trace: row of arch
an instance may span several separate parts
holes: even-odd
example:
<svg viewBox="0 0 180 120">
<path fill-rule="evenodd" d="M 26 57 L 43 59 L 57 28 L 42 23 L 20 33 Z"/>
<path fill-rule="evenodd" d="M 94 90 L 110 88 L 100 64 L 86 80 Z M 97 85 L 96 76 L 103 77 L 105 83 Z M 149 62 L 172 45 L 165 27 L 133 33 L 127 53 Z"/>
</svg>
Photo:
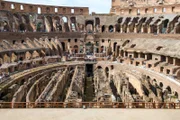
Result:
<svg viewBox="0 0 180 120">
<path fill-rule="evenodd" d="M 34 31 L 43 32 L 62 31 L 63 31 L 63 26 L 64 27 L 70 27 L 69 29 L 73 30 L 75 29 L 76 31 L 76 17 L 72 17 L 68 18 L 67 16 L 47 16 L 32 14 L 28 15 L 24 14 L 22 14 L 15 13 L 10 16 L 13 18 L 9 18 L 9 16 L 7 16 L 8 20 L 1 21 L 0 24 L 0 31 L 15 31 L 13 32 L 19 31 L 24 32 L 29 31 L 31 31 L 36 32 Z M 68 26 L 68 22 L 71 22 L 71 26 Z M 67 30 L 68 32 L 67 28 L 64 28 L 64 30 Z"/>
<path fill-rule="evenodd" d="M 146 76 L 147 81 L 148 80 L 153 80 L 151 81 L 155 84 L 157 84 L 157 86 L 160 86 L 162 90 L 166 90 L 170 93 L 168 94 L 174 94 L 177 99 L 179 96 L 177 91 L 173 91 L 171 87 L 168 85 L 165 86 L 162 81 L 157 82 L 159 81 L 158 80 L 154 78 L 149 77 L 151 76 Z"/>
</svg>

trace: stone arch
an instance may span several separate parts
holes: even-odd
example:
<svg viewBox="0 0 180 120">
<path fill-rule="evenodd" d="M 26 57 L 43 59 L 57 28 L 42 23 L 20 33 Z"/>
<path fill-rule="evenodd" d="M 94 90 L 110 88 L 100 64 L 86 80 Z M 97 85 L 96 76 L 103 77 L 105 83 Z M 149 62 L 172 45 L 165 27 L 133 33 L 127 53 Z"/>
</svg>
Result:
<svg viewBox="0 0 180 120">
<path fill-rule="evenodd" d="M 104 51 L 104 46 L 101 46 L 101 48 L 100 52 L 103 53 Z"/>
<path fill-rule="evenodd" d="M 19 31 L 24 32 L 26 31 L 26 25 L 23 23 L 22 22 L 19 26 Z"/>
<path fill-rule="evenodd" d="M 158 25 L 157 24 L 162 20 L 158 19 L 157 19 L 154 24 L 150 26 L 151 30 L 150 28 L 151 33 L 157 34 L 158 30 Z"/>
<path fill-rule="evenodd" d="M 63 16 L 62 19 L 64 23 L 67 23 L 68 21 L 67 17 L 65 16 Z"/>
<path fill-rule="evenodd" d="M 114 69 L 114 65 L 112 65 L 110 67 L 112 71 Z"/>
<path fill-rule="evenodd" d="M 117 20 L 117 24 L 115 25 L 116 29 L 116 32 L 121 32 L 121 25 L 123 18 L 122 17 Z"/>
<path fill-rule="evenodd" d="M 156 85 L 157 85 L 157 80 L 155 79 L 153 79 L 153 84 Z"/>
<path fill-rule="evenodd" d="M 175 33 L 175 29 L 174 29 L 176 24 L 177 24 L 180 17 L 180 16 L 176 16 L 170 23 L 169 21 L 169 26 L 167 30 L 167 33 L 173 33 L 171 32 Z"/>
<path fill-rule="evenodd" d="M 126 47 L 125 46 L 130 43 L 130 40 L 126 40 L 122 45 L 122 47 Z"/>
<path fill-rule="evenodd" d="M 36 31 L 39 32 L 43 32 L 44 28 L 43 30 L 43 26 L 42 22 L 38 22 L 36 27 Z"/>
<path fill-rule="evenodd" d="M 160 32 L 162 33 L 166 33 L 168 26 L 169 20 L 167 19 L 163 21 L 162 22 L 161 28 Z"/>
<path fill-rule="evenodd" d="M 0 31 L 9 31 L 10 29 L 9 25 L 7 21 L 0 21 Z"/>
<path fill-rule="evenodd" d="M 118 42 L 114 42 L 113 47 L 113 51 L 115 52 L 116 51 L 117 43 Z"/>
<path fill-rule="evenodd" d="M 61 42 L 62 48 L 65 53 L 66 50 L 66 46 L 65 42 Z"/>
<path fill-rule="evenodd" d="M 52 49 L 55 53 L 55 55 L 59 55 L 60 54 L 59 51 L 57 44 L 56 44 L 54 39 L 51 39 L 50 44 L 52 45 Z"/>
<path fill-rule="evenodd" d="M 101 66 L 97 66 L 97 69 L 102 69 L 102 67 Z"/>
<path fill-rule="evenodd" d="M 114 28 L 111 24 L 108 29 L 110 33 L 111 31 L 111 33 L 114 32 Z"/>
<path fill-rule="evenodd" d="M 178 23 L 175 30 L 177 34 L 180 34 L 180 23 Z"/>
<path fill-rule="evenodd" d="M 162 89 L 163 87 L 164 86 L 162 82 L 160 82 L 159 85 Z"/>
<path fill-rule="evenodd" d="M 146 76 L 146 79 L 149 80 L 152 78 L 150 76 Z"/>
<path fill-rule="evenodd" d="M 40 57 L 39 53 L 37 51 L 33 51 L 32 56 L 32 58 L 36 58 Z"/>
<path fill-rule="evenodd" d="M 170 86 L 168 86 L 167 85 L 166 90 L 168 90 L 169 93 L 172 93 L 172 90 Z"/>
<path fill-rule="evenodd" d="M 126 33 L 127 33 L 128 23 L 131 21 L 131 17 L 127 17 L 122 26 L 123 32 Z"/>
<path fill-rule="evenodd" d="M 46 16 L 47 19 L 45 19 L 46 31 L 51 32 L 53 31 L 53 24 L 52 17 L 50 16 Z"/>
<path fill-rule="evenodd" d="M 94 30 L 94 21 L 92 20 L 87 20 L 85 23 L 86 27 L 86 31 L 89 32 L 93 32 Z"/>
<path fill-rule="evenodd" d="M 174 95 L 176 98 L 179 98 L 179 96 L 177 92 L 175 90 Z"/>
<path fill-rule="evenodd" d="M 62 31 L 62 27 L 60 17 L 59 16 L 55 16 L 54 19 L 53 25 L 56 31 Z"/>
<path fill-rule="evenodd" d="M 115 26 L 116 28 L 116 32 L 119 32 L 117 33 L 121 32 L 121 29 L 120 24 L 116 24 Z"/>
<path fill-rule="evenodd" d="M 17 56 L 14 52 L 12 53 L 11 54 L 11 62 L 17 62 Z"/>
<path fill-rule="evenodd" d="M 10 57 L 6 54 L 4 54 L 3 59 L 4 63 L 10 63 Z"/>
<path fill-rule="evenodd" d="M 29 24 L 30 20 L 29 22 L 29 16 L 24 14 L 22 16 L 22 22 L 25 24 Z"/>
<path fill-rule="evenodd" d="M 62 55 L 62 52 L 61 47 L 58 43 L 57 45 L 58 51 L 59 51 L 59 55 Z"/>
<path fill-rule="evenodd" d="M 107 66 L 105 69 L 105 74 L 108 79 L 109 77 L 109 68 Z"/>
<path fill-rule="evenodd" d="M 31 54 L 28 50 L 25 54 L 25 58 L 26 60 L 30 60 L 31 58 Z"/>
<path fill-rule="evenodd" d="M 102 33 L 105 32 L 105 25 L 103 25 L 102 28 Z"/>
<path fill-rule="evenodd" d="M 41 49 L 39 54 L 41 55 L 39 56 L 44 58 L 46 55 L 45 50 L 42 49 L 42 51 Z"/>
<path fill-rule="evenodd" d="M 71 22 L 71 29 L 74 33 L 76 30 L 76 17 L 72 17 L 70 18 Z"/>
<path fill-rule="evenodd" d="M 76 44 L 74 47 L 74 53 L 78 53 L 78 46 Z"/>
</svg>

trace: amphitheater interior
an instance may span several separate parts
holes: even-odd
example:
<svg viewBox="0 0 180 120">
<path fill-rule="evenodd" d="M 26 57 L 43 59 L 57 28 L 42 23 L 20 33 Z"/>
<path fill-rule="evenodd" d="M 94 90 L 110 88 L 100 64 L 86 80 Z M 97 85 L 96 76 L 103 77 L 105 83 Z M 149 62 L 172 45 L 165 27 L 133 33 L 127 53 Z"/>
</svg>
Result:
<svg viewBox="0 0 180 120">
<path fill-rule="evenodd" d="M 82 107 L 81 104 L 87 104 L 92 107 L 100 105 L 102 107 L 121 107 L 148 107 L 165 108 L 172 107 L 180 108 L 180 21 L 180 0 L 173 0 L 169 1 L 165 0 L 112 0 L 112 5 L 109 14 L 98 14 L 93 12 L 89 15 L 89 7 L 84 7 L 56 6 L 20 3 L 1 0 L 0 3 L 0 108 L 9 108 L 20 107 L 31 108 L 39 106 L 50 107 L 57 105 L 63 107 Z M 166 103 L 173 103 L 167 105 Z M 158 106 L 155 105 L 157 102 Z"/>
</svg>

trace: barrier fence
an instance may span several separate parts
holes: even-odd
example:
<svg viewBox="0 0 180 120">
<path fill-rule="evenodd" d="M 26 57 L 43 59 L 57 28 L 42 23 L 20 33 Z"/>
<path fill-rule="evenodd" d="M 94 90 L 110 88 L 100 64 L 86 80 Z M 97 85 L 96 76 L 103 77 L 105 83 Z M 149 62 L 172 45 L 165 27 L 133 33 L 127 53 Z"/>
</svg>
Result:
<svg viewBox="0 0 180 120">
<path fill-rule="evenodd" d="M 138 109 L 180 109 L 180 103 L 154 103 L 136 102 L 131 103 L 125 102 L 126 103 L 118 102 L 109 103 L 103 102 L 71 102 L 67 103 L 63 102 L 45 102 L 40 103 L 30 102 L 31 103 L 23 102 L 14 103 L 10 102 L 4 102 L 0 103 L 0 109 L 19 108 L 118 108 L 131 109 L 135 108 L 136 109 L 140 108 Z"/>
</svg>

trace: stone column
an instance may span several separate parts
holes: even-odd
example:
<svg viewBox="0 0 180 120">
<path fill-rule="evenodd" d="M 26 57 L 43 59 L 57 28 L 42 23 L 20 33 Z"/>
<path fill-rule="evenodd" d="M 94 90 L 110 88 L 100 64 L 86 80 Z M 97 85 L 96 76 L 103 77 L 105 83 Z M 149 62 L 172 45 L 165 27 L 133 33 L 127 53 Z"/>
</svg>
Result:
<svg viewBox="0 0 180 120">
<path fill-rule="evenodd" d="M 160 32 L 160 26 L 158 24 L 157 29 L 157 34 L 161 33 Z"/>
<path fill-rule="evenodd" d="M 96 52 L 97 46 L 93 45 L 94 51 L 93 53 L 96 54 Z"/>
<path fill-rule="evenodd" d="M 151 26 L 149 24 L 147 29 L 149 30 L 146 32 L 151 33 Z"/>
<path fill-rule="evenodd" d="M 134 29 L 134 33 L 137 33 L 137 27 L 139 27 L 135 25 Z"/>
<path fill-rule="evenodd" d="M 93 32 L 96 32 L 96 26 L 93 27 Z"/>
<path fill-rule="evenodd" d="M 175 58 L 173 58 L 173 65 L 175 65 L 176 67 L 177 63 L 177 59 Z"/>
<path fill-rule="evenodd" d="M 116 32 L 116 25 L 114 25 L 114 29 L 113 32 Z"/>
<path fill-rule="evenodd" d="M 123 27 L 124 26 L 120 25 L 120 33 L 123 33 Z"/>
<path fill-rule="evenodd" d="M 142 25 L 141 29 L 141 33 L 144 33 L 144 25 Z"/>
<path fill-rule="evenodd" d="M 127 25 L 127 33 L 131 32 L 130 31 L 130 25 Z"/>
</svg>

